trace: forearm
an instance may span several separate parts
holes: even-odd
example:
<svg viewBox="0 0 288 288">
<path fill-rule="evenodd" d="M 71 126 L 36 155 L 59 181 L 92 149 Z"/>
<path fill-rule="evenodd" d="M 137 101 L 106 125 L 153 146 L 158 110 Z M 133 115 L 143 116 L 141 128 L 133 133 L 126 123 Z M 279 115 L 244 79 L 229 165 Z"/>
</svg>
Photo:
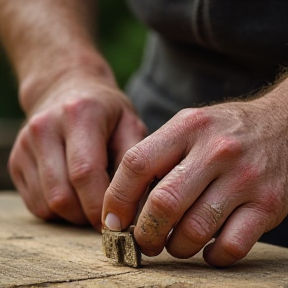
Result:
<svg viewBox="0 0 288 288">
<path fill-rule="evenodd" d="M 96 76 L 105 78 L 109 81 L 114 82 L 113 77 L 108 65 L 105 61 L 96 51 L 94 44 L 94 20 L 96 16 L 96 1 L 90 0 L 59 0 L 55 1 L 47 0 L 25 0 L 25 4 L 20 0 L 2 0 L 0 3 L 0 33 L 2 42 L 14 67 L 20 86 L 20 101 L 23 108 L 26 112 L 30 110 L 32 104 L 37 101 L 37 97 L 55 81 L 65 74 L 77 70 L 92 74 Z"/>
</svg>

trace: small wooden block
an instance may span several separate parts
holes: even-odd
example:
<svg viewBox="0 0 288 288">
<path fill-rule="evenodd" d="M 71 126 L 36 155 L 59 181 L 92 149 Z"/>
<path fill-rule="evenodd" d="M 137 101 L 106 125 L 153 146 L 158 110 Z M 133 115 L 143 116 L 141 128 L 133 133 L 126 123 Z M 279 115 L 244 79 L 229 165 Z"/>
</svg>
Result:
<svg viewBox="0 0 288 288">
<path fill-rule="evenodd" d="M 134 238 L 133 233 L 133 229 L 129 231 L 122 232 L 118 232 L 112 231 L 108 229 L 102 229 L 102 241 L 103 251 L 106 257 L 116 260 L 118 264 L 119 263 L 130 267 L 139 268 L 141 264 L 141 253 L 139 248 Z"/>
</svg>

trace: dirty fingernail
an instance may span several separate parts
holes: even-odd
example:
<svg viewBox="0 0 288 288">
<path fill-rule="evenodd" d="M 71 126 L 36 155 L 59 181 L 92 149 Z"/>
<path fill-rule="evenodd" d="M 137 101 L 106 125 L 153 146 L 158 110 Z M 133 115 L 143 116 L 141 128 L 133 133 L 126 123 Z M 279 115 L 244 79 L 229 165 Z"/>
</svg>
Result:
<svg viewBox="0 0 288 288">
<path fill-rule="evenodd" d="M 107 228 L 113 231 L 121 231 L 121 224 L 120 220 L 116 215 L 112 213 L 108 213 L 105 220 L 105 224 Z"/>
</svg>

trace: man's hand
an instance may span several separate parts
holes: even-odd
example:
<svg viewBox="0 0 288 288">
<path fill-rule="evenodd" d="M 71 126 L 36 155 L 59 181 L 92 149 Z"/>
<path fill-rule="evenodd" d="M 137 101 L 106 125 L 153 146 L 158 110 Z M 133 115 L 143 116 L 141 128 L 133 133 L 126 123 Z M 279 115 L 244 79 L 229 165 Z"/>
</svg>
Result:
<svg viewBox="0 0 288 288">
<path fill-rule="evenodd" d="M 127 228 L 135 216 L 138 204 L 154 177 L 161 180 L 151 192 L 139 217 L 134 232 L 135 237 L 143 253 L 149 256 L 154 256 L 160 253 L 165 246 L 171 255 L 181 258 L 191 257 L 207 244 L 218 231 L 219 236 L 204 249 L 204 258 L 210 265 L 222 267 L 228 266 L 245 256 L 263 233 L 278 225 L 287 214 L 288 208 L 288 160 L 288 142 L 287 85 L 283 84 L 262 98 L 248 102 L 234 102 L 196 109 L 184 109 L 157 131 L 129 150 L 125 155 L 104 197 L 102 223 L 115 231 Z"/>
<path fill-rule="evenodd" d="M 15 184 L 30 210 L 36 215 L 45 219 L 63 218 L 74 223 L 80 224 L 89 222 L 100 230 L 103 195 L 110 182 L 110 178 L 126 150 L 144 138 L 147 130 L 135 113 L 129 101 L 118 89 L 112 72 L 108 64 L 95 47 L 95 28 L 97 28 L 97 0 L 59 0 L 55 1 L 45 0 L 26 0 L 24 6 L 22 0 L 1 0 L 0 5 L 0 31 L 1 41 L 15 70 L 19 84 L 19 101 L 27 117 L 27 121 L 19 134 L 10 157 L 9 168 Z"/>
<path fill-rule="evenodd" d="M 101 226 L 101 212 L 104 193 L 110 182 L 110 176 L 118 165 L 126 150 L 144 138 L 146 131 L 144 124 L 137 117 L 129 101 L 116 87 L 88 75 L 82 75 L 75 71 L 50 85 L 48 90 L 43 94 L 28 117 L 27 121 L 19 134 L 10 157 L 10 171 L 17 188 L 31 212 L 41 218 L 47 219 L 62 218 L 77 224 L 82 224 L 89 221 L 100 230 Z"/>
</svg>

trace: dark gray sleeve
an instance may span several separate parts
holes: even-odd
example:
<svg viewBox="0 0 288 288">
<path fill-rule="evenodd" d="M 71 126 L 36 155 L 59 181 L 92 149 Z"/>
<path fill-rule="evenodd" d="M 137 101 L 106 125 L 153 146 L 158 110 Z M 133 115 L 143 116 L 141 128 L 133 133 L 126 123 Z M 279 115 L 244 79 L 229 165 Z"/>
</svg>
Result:
<svg viewBox="0 0 288 288">
<path fill-rule="evenodd" d="M 264 85 L 272 81 L 275 75 L 277 67 L 270 69 L 265 69 L 261 67 L 247 66 L 240 61 L 237 62 L 224 55 L 196 46 L 189 45 L 189 47 L 168 41 L 155 33 L 151 33 L 148 42 L 145 56 L 142 62 L 142 66 L 132 78 L 127 87 L 127 92 L 141 117 L 147 124 L 151 133 L 157 129 L 183 108 L 192 107 L 197 107 L 233 98 L 242 97 L 247 97 L 256 92 Z"/>
<path fill-rule="evenodd" d="M 253 61 L 260 63 L 264 60 L 266 63 L 270 58 L 270 62 L 276 63 L 287 64 L 288 60 L 288 0 L 282 0 L 180 0 L 128 0 L 133 10 L 141 20 L 164 37 L 172 41 L 182 42 L 199 45 L 208 49 L 215 50 L 219 52 L 235 58 L 240 58 L 246 61 Z"/>
</svg>

